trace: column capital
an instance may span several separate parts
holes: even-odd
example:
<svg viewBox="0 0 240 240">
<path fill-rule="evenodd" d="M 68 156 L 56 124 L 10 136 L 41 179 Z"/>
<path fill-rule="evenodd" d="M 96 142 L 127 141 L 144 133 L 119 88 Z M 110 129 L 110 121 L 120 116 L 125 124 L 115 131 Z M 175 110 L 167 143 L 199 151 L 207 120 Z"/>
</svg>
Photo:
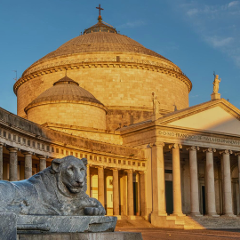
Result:
<svg viewBox="0 0 240 240">
<path fill-rule="evenodd" d="M 181 149 L 182 147 L 182 145 L 181 144 L 173 143 L 175 144 L 170 144 L 169 147 L 169 149 L 173 149 L 171 148 L 178 149 L 176 148 Z"/>
<path fill-rule="evenodd" d="M 13 152 L 18 152 L 20 150 L 18 148 L 9 146 L 8 145 L 7 149 L 10 153 Z"/>
<path fill-rule="evenodd" d="M 137 173 L 141 175 L 144 175 L 146 173 L 143 171 L 138 171 Z"/>
<path fill-rule="evenodd" d="M 109 168 L 113 171 L 119 171 L 119 169 L 117 168 Z"/>
<path fill-rule="evenodd" d="M 240 156 L 240 152 L 236 152 L 234 155 L 236 156 Z"/>
<path fill-rule="evenodd" d="M 133 169 L 125 169 L 124 172 L 129 173 L 133 173 L 134 172 Z"/>
<path fill-rule="evenodd" d="M 219 154 L 232 154 L 233 153 L 232 150 L 226 150 L 228 149 L 221 151 L 219 151 Z"/>
<path fill-rule="evenodd" d="M 101 169 L 105 169 L 105 167 L 103 166 L 95 165 L 96 168 Z"/>
<path fill-rule="evenodd" d="M 24 155 L 34 155 L 34 153 L 30 151 L 23 151 L 22 149 L 21 153 Z"/>
<path fill-rule="evenodd" d="M 158 141 L 154 143 L 153 146 L 160 146 L 164 147 L 165 145 L 165 143 L 163 142 L 158 142 Z"/>
<path fill-rule="evenodd" d="M 204 152 L 210 152 L 208 153 L 216 152 L 216 149 L 212 148 L 209 148 L 201 150 Z"/>
<path fill-rule="evenodd" d="M 45 159 L 49 157 L 45 155 L 42 155 L 36 154 L 36 158 L 37 157 L 40 159 Z"/>
<path fill-rule="evenodd" d="M 185 149 L 192 151 L 190 150 L 195 151 L 196 150 L 197 151 L 201 149 L 197 146 L 192 146 Z"/>
<path fill-rule="evenodd" d="M 6 146 L 6 144 L 1 142 L 0 143 L 0 147 Z"/>
</svg>

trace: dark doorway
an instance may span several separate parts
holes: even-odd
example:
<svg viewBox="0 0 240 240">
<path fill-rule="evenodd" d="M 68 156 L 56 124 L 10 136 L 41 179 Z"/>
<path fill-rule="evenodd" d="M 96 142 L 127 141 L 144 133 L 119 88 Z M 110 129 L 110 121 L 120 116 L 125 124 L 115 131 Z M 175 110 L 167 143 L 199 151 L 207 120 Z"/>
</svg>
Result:
<svg viewBox="0 0 240 240">
<path fill-rule="evenodd" d="M 138 205 L 138 182 L 134 182 L 133 185 L 134 196 L 133 194 L 134 198 L 134 215 L 138 215 L 138 208 L 139 210 Z"/>
<path fill-rule="evenodd" d="M 165 181 L 166 200 L 166 210 L 167 214 L 172 214 L 173 212 L 173 186 L 172 181 Z"/>
<path fill-rule="evenodd" d="M 205 186 L 202 186 L 202 214 L 205 215 L 206 214 L 206 210 L 204 209 L 206 209 L 205 194 Z"/>
</svg>

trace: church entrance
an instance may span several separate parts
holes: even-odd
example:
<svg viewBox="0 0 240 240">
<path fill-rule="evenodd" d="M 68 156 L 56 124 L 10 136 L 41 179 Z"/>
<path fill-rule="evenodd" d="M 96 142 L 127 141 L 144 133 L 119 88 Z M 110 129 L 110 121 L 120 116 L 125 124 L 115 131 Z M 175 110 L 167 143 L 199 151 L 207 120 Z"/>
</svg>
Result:
<svg viewBox="0 0 240 240">
<path fill-rule="evenodd" d="M 173 186 L 172 181 L 165 181 L 165 190 L 166 194 L 165 192 L 166 200 L 166 210 L 167 214 L 172 214 L 173 212 Z"/>
</svg>

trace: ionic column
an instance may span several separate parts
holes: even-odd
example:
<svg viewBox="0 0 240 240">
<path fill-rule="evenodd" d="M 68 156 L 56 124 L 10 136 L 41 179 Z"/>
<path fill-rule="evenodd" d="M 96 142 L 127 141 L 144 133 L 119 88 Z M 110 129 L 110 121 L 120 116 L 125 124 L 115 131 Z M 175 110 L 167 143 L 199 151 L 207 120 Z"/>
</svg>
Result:
<svg viewBox="0 0 240 240">
<path fill-rule="evenodd" d="M 8 148 L 10 155 L 9 173 L 9 181 L 17 181 L 18 179 L 18 174 L 17 176 L 18 167 L 17 169 L 18 162 L 17 153 L 18 149 L 13 147 L 9 147 L 11 148 Z"/>
<path fill-rule="evenodd" d="M 118 169 L 113 169 L 113 215 L 119 215 L 119 184 L 118 173 Z"/>
<path fill-rule="evenodd" d="M 157 143 L 152 145 L 152 174 L 153 194 L 153 210 L 152 214 L 160 216 L 167 216 L 166 212 L 165 193 L 165 179 L 164 158 L 164 153 L 163 151 L 164 143 Z"/>
<path fill-rule="evenodd" d="M 98 168 L 98 199 L 103 206 L 104 208 L 105 206 L 105 188 L 104 184 L 105 186 L 104 181 L 104 168 L 100 166 Z"/>
<path fill-rule="evenodd" d="M 0 143 L 0 180 L 3 180 L 3 145 L 4 144 Z"/>
<path fill-rule="evenodd" d="M 170 146 L 169 146 L 172 150 L 172 162 L 173 180 L 173 214 L 171 214 L 177 216 L 181 216 L 185 215 L 182 213 L 182 204 L 181 185 L 181 178 L 180 159 L 180 151 L 179 151 L 182 146 L 178 144 L 174 144 Z"/>
<path fill-rule="evenodd" d="M 86 190 L 87 195 L 89 195 L 90 197 L 91 191 L 90 193 L 91 189 L 91 179 L 90 170 L 90 166 L 88 163 L 87 168 L 87 192 Z"/>
<path fill-rule="evenodd" d="M 130 216 L 134 215 L 134 211 L 133 198 L 133 171 L 131 170 L 127 170 L 127 199 L 128 203 L 127 201 L 128 211 L 128 216 Z"/>
<path fill-rule="evenodd" d="M 236 153 L 236 154 L 238 158 L 238 176 L 239 190 L 239 203 L 238 203 L 240 207 L 240 153 Z"/>
<path fill-rule="evenodd" d="M 190 191 L 191 209 L 191 215 L 193 215 L 197 216 L 201 215 L 199 211 L 199 199 L 198 180 L 198 176 L 197 157 L 197 151 L 200 148 L 193 146 L 187 150 L 189 150 L 189 159 L 190 177 Z"/>
<path fill-rule="evenodd" d="M 232 154 L 232 151 L 226 150 L 219 153 L 222 154 L 222 162 L 223 176 L 223 197 L 224 199 L 223 203 L 224 203 L 223 207 L 223 211 L 224 215 L 229 216 L 236 216 L 233 214 L 232 201 L 232 196 L 231 185 L 231 181 L 230 162 L 230 154 Z"/>
<path fill-rule="evenodd" d="M 46 156 L 40 155 L 37 156 L 39 159 L 40 171 L 44 170 L 45 168 L 46 170 Z"/>
<path fill-rule="evenodd" d="M 140 188 L 140 216 L 145 216 L 146 198 L 145 200 L 145 173 L 143 172 L 139 172 L 139 176 Z"/>
<path fill-rule="evenodd" d="M 27 179 L 31 177 L 32 175 L 32 153 L 30 152 L 23 152 L 23 154 L 25 157 L 25 165 L 24 174 L 24 178 Z"/>
<path fill-rule="evenodd" d="M 206 211 L 209 216 L 219 216 L 216 212 L 215 190 L 214 181 L 214 170 L 213 153 L 217 150 L 210 148 L 207 149 L 203 151 L 207 152 L 206 153 L 206 164 L 205 168 L 206 192 L 207 207 Z"/>
</svg>

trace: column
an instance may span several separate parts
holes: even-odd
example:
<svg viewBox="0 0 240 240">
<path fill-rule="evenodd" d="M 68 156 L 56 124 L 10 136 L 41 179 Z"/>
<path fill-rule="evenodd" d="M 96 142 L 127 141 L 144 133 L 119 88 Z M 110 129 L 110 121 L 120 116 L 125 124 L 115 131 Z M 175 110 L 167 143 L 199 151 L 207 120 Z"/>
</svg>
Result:
<svg viewBox="0 0 240 240">
<path fill-rule="evenodd" d="M 113 215 L 119 215 L 119 184 L 118 173 L 118 169 L 113 169 Z"/>
<path fill-rule="evenodd" d="M 46 157 L 42 155 L 38 155 L 39 160 L 40 170 L 41 171 L 45 169 L 46 169 Z"/>
<path fill-rule="evenodd" d="M 103 206 L 104 208 L 105 206 L 105 191 L 104 176 L 104 168 L 99 166 L 98 169 L 98 199 Z"/>
<path fill-rule="evenodd" d="M 90 170 L 90 166 L 88 163 L 87 168 L 87 191 L 86 192 L 89 197 L 91 193 L 91 179 Z"/>
<path fill-rule="evenodd" d="M 18 149 L 13 147 L 9 147 L 11 148 L 8 148 L 10 155 L 9 173 L 9 181 L 16 181 L 18 180 L 17 169 L 18 171 L 17 167 L 18 163 L 17 153 Z"/>
<path fill-rule="evenodd" d="M 153 197 L 153 210 L 152 214 L 154 215 L 163 216 L 167 216 L 166 212 L 165 193 L 165 179 L 164 158 L 164 150 L 163 152 L 164 143 L 157 143 L 152 145 L 152 179 L 153 191 L 152 190 Z"/>
<path fill-rule="evenodd" d="M 23 152 L 23 153 L 25 157 L 25 165 L 24 174 L 24 178 L 27 179 L 31 177 L 32 175 L 32 153 L 30 152 Z"/>
<path fill-rule="evenodd" d="M 140 188 L 140 216 L 143 216 L 144 218 L 145 214 L 146 201 L 145 196 L 146 198 L 145 193 L 145 173 L 143 172 L 139 172 L 139 176 Z M 165 199 L 165 196 L 164 197 Z"/>
<path fill-rule="evenodd" d="M 239 190 L 239 203 L 238 203 L 240 207 L 240 153 L 237 153 L 238 159 L 238 176 Z"/>
<path fill-rule="evenodd" d="M 191 209 L 191 215 L 199 216 L 201 215 L 199 211 L 199 197 L 198 180 L 198 176 L 197 157 L 197 151 L 200 148 L 193 146 L 190 148 L 189 149 L 189 157 L 190 175 L 190 191 Z"/>
<path fill-rule="evenodd" d="M 206 151 L 206 164 L 205 168 L 206 192 L 206 199 L 207 207 L 206 211 L 209 216 L 213 216 L 217 217 L 220 215 L 217 215 L 216 210 L 215 194 L 214 177 L 214 170 L 213 153 L 217 150 L 210 148 L 206 149 L 208 150 L 203 150 Z"/>
<path fill-rule="evenodd" d="M 131 170 L 127 170 L 127 200 L 128 212 L 128 216 L 130 216 L 134 215 L 134 211 L 133 198 L 133 171 Z"/>
<path fill-rule="evenodd" d="M 223 197 L 224 199 L 223 204 L 224 202 L 223 208 L 223 212 L 225 216 L 236 216 L 233 214 L 232 201 L 232 197 L 231 184 L 231 180 L 230 161 L 230 155 L 232 152 L 233 151 L 226 150 L 219 153 L 223 155 L 222 157 L 223 181 Z"/>
<path fill-rule="evenodd" d="M 172 148 L 172 162 L 173 180 L 173 213 L 172 215 L 177 216 L 181 216 L 185 215 L 182 213 L 182 205 L 181 186 L 181 178 L 180 159 L 180 151 L 181 145 L 178 144 L 174 144 L 168 147 Z"/>
<path fill-rule="evenodd" d="M 0 180 L 3 180 L 3 145 L 4 144 L 0 143 Z"/>
</svg>

